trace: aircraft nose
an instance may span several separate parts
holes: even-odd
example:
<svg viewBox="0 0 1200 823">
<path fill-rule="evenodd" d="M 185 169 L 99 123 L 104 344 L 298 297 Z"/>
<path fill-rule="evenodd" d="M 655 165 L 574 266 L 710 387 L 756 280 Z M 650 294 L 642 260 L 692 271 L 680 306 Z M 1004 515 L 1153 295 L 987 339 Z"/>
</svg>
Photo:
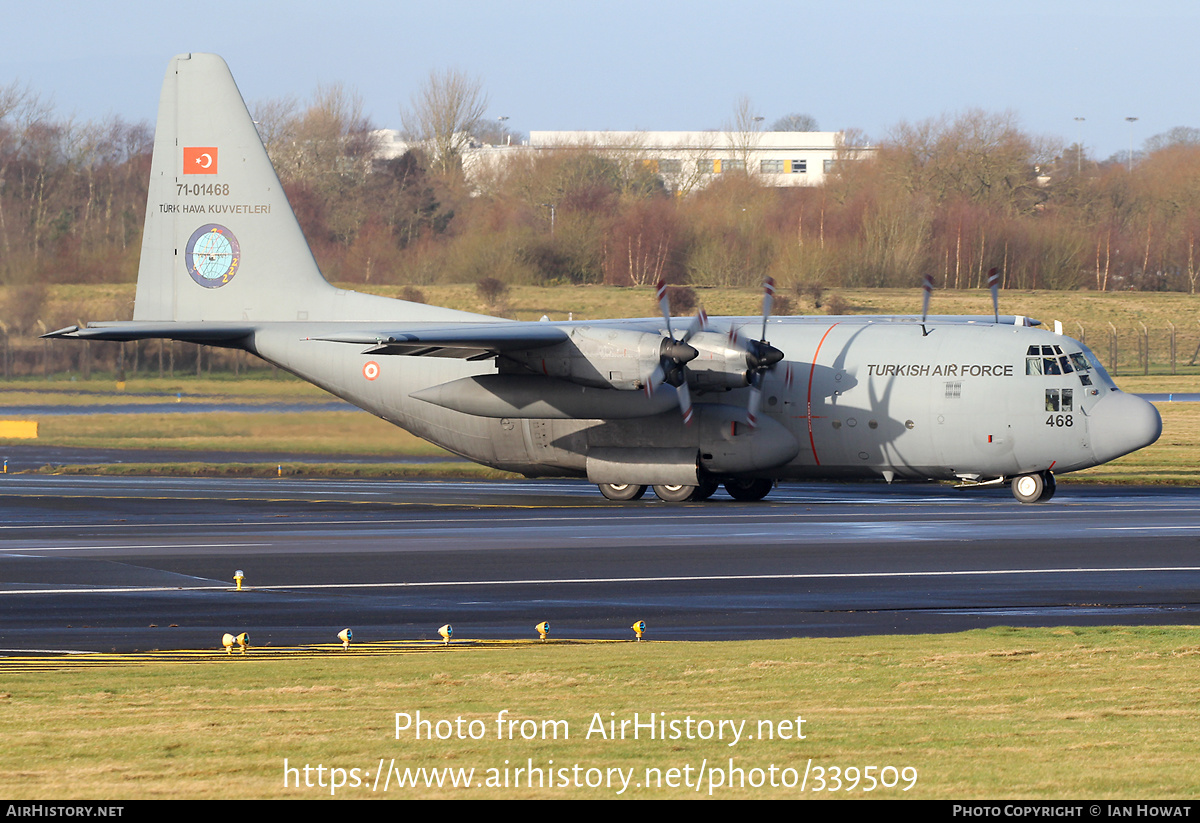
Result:
<svg viewBox="0 0 1200 823">
<path fill-rule="evenodd" d="M 1136 396 L 1117 391 L 1112 391 L 1095 405 L 1089 415 L 1089 429 L 1093 451 L 1099 463 L 1106 462 L 1154 443 L 1163 431 L 1161 417 L 1152 404 Z"/>
</svg>

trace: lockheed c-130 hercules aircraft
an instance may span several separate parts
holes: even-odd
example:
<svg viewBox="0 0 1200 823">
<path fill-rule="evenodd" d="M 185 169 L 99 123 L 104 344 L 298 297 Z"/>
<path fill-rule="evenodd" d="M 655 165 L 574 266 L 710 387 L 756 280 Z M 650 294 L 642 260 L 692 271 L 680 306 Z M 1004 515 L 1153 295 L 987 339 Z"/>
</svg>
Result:
<svg viewBox="0 0 1200 823">
<path fill-rule="evenodd" d="M 772 286 L 768 280 L 762 317 L 670 320 L 660 286 L 661 318 L 576 322 L 519 322 L 342 290 L 327 283 L 318 269 L 225 61 L 215 55 L 185 54 L 171 60 L 161 95 L 133 320 L 61 329 L 49 337 L 120 341 L 162 338 L 245 350 L 428 440 L 476 462 L 532 476 L 587 477 L 610 500 L 634 500 L 651 487 L 663 501 L 704 500 L 721 485 L 737 500 L 761 500 L 779 480 L 852 479 L 956 480 L 963 485 L 1010 484 L 1021 502 L 1047 501 L 1055 489 L 1054 474 L 1092 467 L 1153 443 L 1161 432 L 1161 418 L 1149 403 L 1118 390 L 1097 359 L 1080 342 L 1012 317 L 770 317 Z"/>
</svg>

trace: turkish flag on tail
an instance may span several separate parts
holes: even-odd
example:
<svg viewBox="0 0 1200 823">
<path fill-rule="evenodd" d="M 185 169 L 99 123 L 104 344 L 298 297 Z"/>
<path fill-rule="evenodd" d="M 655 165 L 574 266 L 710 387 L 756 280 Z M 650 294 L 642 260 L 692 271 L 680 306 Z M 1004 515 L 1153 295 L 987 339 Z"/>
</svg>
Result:
<svg viewBox="0 0 1200 823">
<path fill-rule="evenodd" d="M 217 147 L 184 147 L 183 152 L 183 174 L 207 174 L 216 175 L 218 167 L 217 162 L 218 151 Z"/>
</svg>

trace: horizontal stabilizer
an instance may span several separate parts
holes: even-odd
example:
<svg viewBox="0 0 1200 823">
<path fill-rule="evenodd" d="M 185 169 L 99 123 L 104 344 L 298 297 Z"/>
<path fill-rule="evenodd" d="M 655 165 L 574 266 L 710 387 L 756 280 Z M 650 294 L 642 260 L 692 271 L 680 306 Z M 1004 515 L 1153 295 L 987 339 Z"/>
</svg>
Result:
<svg viewBox="0 0 1200 823">
<path fill-rule="evenodd" d="M 135 321 L 98 324 L 84 328 L 72 326 L 44 334 L 42 338 L 66 338 L 122 342 L 151 339 L 166 339 L 214 345 L 219 345 L 240 340 L 252 335 L 259 326 L 243 323 L 197 322 L 139 322 Z"/>
</svg>

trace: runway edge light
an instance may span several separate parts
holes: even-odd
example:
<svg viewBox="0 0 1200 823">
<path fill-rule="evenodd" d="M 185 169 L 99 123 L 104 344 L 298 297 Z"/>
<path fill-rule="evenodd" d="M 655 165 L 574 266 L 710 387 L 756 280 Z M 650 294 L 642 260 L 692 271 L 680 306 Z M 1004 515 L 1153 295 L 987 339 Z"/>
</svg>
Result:
<svg viewBox="0 0 1200 823">
<path fill-rule="evenodd" d="M 636 635 L 637 641 L 641 642 L 643 633 L 646 631 L 646 625 L 644 621 L 639 620 L 631 626 Z"/>
<path fill-rule="evenodd" d="M 541 641 L 546 641 L 550 628 L 549 621 L 543 621 L 535 626 L 535 628 L 539 634 Z"/>
<path fill-rule="evenodd" d="M 236 591 L 243 591 L 242 585 L 244 577 L 244 572 L 240 569 L 235 571 L 234 579 L 236 584 Z"/>
<path fill-rule="evenodd" d="M 453 627 L 449 624 L 447 624 L 438 629 L 439 635 L 443 638 L 444 644 L 448 644 L 453 633 Z"/>
<path fill-rule="evenodd" d="M 222 644 L 228 654 L 232 654 L 232 648 L 235 644 L 239 646 L 243 655 L 245 654 L 249 643 L 249 634 L 244 632 L 237 635 L 236 637 L 226 632 L 222 638 Z"/>
<path fill-rule="evenodd" d="M 344 650 L 348 650 L 349 644 L 353 636 L 352 630 L 349 628 L 345 628 L 337 634 L 338 639 L 342 641 Z"/>
</svg>

